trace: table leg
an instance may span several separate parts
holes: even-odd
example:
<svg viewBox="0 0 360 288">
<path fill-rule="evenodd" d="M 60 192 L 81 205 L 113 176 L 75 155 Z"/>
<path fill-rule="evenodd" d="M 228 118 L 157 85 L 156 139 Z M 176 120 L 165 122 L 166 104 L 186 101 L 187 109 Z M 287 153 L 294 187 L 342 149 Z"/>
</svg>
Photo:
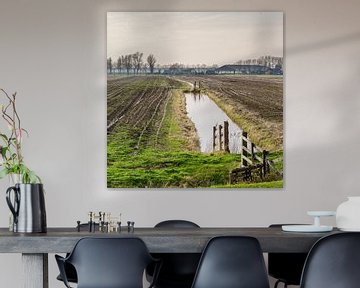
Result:
<svg viewBox="0 0 360 288">
<path fill-rule="evenodd" d="M 22 253 L 22 262 L 23 284 L 23 288 L 48 288 L 48 254 L 38 254 Z"/>
</svg>

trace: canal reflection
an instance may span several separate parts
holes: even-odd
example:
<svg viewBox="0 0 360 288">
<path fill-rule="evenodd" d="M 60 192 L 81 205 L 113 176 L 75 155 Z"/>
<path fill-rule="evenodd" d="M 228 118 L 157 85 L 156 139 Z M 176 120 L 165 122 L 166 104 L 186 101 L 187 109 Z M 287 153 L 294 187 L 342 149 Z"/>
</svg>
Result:
<svg viewBox="0 0 360 288">
<path fill-rule="evenodd" d="M 186 109 L 189 117 L 195 125 L 200 142 L 200 150 L 203 152 L 212 152 L 213 146 L 213 126 L 219 125 L 223 125 L 224 121 L 228 121 L 229 125 L 229 148 L 231 153 L 240 153 L 240 136 L 243 130 L 229 118 L 224 111 L 219 108 L 214 101 L 204 94 L 185 93 L 186 103 Z"/>
</svg>

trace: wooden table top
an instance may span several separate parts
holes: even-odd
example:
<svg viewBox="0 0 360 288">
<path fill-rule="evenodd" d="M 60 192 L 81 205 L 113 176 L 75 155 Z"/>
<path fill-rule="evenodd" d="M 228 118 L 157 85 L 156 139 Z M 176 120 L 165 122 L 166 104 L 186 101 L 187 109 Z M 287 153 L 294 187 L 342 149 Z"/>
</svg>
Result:
<svg viewBox="0 0 360 288">
<path fill-rule="evenodd" d="M 9 232 L 7 228 L 0 228 L 0 253 L 61 253 L 70 252 L 78 240 L 83 237 L 139 237 L 145 242 L 150 252 L 155 253 L 201 253 L 207 242 L 212 237 L 224 235 L 234 235 L 251 236 L 258 239 L 262 248 L 263 252 L 308 252 L 314 243 L 321 237 L 340 232 L 336 229 L 329 233 L 305 233 L 283 232 L 280 227 L 270 228 L 235 228 L 171 228 L 135 228 L 133 232 L 128 232 L 126 227 L 120 232 L 103 233 L 99 231 L 95 232 L 84 231 L 78 232 L 76 228 L 48 228 L 48 233 L 32 233 L 24 234 Z"/>
</svg>

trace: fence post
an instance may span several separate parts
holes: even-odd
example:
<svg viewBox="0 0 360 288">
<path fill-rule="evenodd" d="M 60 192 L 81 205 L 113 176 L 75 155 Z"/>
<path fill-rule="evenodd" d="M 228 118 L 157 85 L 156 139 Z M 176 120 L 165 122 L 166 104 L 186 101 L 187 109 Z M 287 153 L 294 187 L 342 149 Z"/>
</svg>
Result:
<svg viewBox="0 0 360 288">
<path fill-rule="evenodd" d="M 255 150 L 254 152 L 255 148 L 255 144 L 251 142 L 251 151 L 250 149 L 251 153 L 251 156 L 254 163 L 255 163 L 256 160 L 255 155 Z"/>
<path fill-rule="evenodd" d="M 225 152 L 230 153 L 229 144 L 229 125 L 228 121 L 224 121 L 224 148 Z"/>
<path fill-rule="evenodd" d="M 231 170 L 229 173 L 229 184 L 232 184 L 233 182 L 233 173 Z"/>
<path fill-rule="evenodd" d="M 264 177 L 266 176 L 267 172 L 267 162 L 266 158 L 267 158 L 268 151 L 264 150 L 263 151 L 263 173 Z"/>
<path fill-rule="evenodd" d="M 213 152 L 215 152 L 216 148 L 216 130 L 217 130 L 215 125 L 214 127 L 213 125 Z"/>
<path fill-rule="evenodd" d="M 223 151 L 223 134 L 222 129 L 223 131 L 223 126 L 221 125 L 219 125 L 219 151 Z"/>
<path fill-rule="evenodd" d="M 241 142 L 242 147 L 241 152 L 241 154 L 247 157 L 248 155 L 247 151 L 246 151 L 242 148 L 245 147 L 247 148 L 247 141 L 243 139 L 247 139 L 247 132 L 243 131 L 242 133 Z M 248 166 L 248 164 L 246 160 L 245 162 L 242 156 L 241 161 L 241 166 L 243 167 Z"/>
</svg>

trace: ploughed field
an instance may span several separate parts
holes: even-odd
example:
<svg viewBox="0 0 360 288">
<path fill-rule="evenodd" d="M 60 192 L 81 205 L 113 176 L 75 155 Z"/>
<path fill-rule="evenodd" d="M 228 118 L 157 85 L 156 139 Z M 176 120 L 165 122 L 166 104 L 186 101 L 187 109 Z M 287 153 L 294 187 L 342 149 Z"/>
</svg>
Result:
<svg viewBox="0 0 360 288">
<path fill-rule="evenodd" d="M 200 80 L 201 90 L 208 94 L 238 125 L 248 132 L 250 137 L 256 145 L 271 151 L 283 149 L 283 76 L 253 75 L 246 76 L 240 75 L 215 75 L 207 76 L 181 76 L 177 78 L 193 83 Z"/>
<path fill-rule="evenodd" d="M 211 154 L 200 153 L 196 130 L 191 120 L 187 117 L 185 99 L 182 91 L 190 88 L 185 83 L 165 76 L 141 76 L 127 77 L 121 76 L 115 77 L 109 76 L 107 92 L 108 135 L 107 140 L 107 184 L 109 188 L 132 187 L 208 187 L 227 184 L 230 170 L 238 166 L 240 162 L 240 155 L 219 153 Z"/>
<path fill-rule="evenodd" d="M 134 143 L 137 150 L 142 146 L 155 146 L 159 144 L 159 137 L 168 106 L 171 95 L 171 89 L 179 87 L 179 83 L 175 80 L 171 79 L 165 79 L 158 77 L 124 77 L 112 79 L 108 81 L 107 94 L 107 124 L 108 134 L 113 131 L 124 130 L 132 134 L 132 138 L 135 142 Z"/>
</svg>

